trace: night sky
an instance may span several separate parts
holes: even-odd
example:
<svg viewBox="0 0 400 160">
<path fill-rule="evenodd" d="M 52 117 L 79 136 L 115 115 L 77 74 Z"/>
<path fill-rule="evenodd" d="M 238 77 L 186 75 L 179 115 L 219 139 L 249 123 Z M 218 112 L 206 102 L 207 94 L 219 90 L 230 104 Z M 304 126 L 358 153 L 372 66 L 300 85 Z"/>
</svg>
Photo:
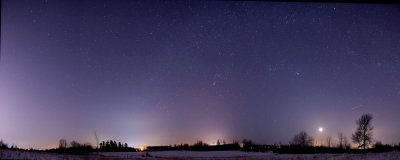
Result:
<svg viewBox="0 0 400 160">
<path fill-rule="evenodd" d="M 195 142 L 199 139 L 211 144 L 222 138 L 229 142 L 246 138 L 261 144 L 288 143 L 297 132 L 305 131 L 317 140 L 330 136 L 336 138 L 338 132 L 343 132 L 349 140 L 356 127 L 355 121 L 364 113 L 371 113 L 374 117 L 374 139 L 388 144 L 400 142 L 400 6 L 395 4 L 307 3 L 221 1 L 115 1 L 101 0 L 97 1 L 3 0 L 1 14 L 0 107 L 0 136 L 5 142 L 27 148 L 47 148 L 56 147 L 60 138 L 95 144 L 94 131 L 98 133 L 100 140 L 114 139 L 136 147 L 147 145 L 165 145 Z M 325 128 L 322 133 L 317 132 L 319 127 Z"/>
</svg>

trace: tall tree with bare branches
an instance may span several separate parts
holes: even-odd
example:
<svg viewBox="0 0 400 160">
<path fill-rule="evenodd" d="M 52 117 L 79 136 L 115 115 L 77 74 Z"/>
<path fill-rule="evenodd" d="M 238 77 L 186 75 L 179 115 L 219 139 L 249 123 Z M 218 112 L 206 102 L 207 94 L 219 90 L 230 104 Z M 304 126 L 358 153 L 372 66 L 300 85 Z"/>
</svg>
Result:
<svg viewBox="0 0 400 160">
<path fill-rule="evenodd" d="M 100 148 L 99 147 L 99 139 L 96 131 L 95 130 L 94 135 L 96 142 L 96 149 Z"/>
<path fill-rule="evenodd" d="M 372 141 L 372 133 L 373 127 L 371 123 L 373 118 L 371 114 L 367 113 L 367 114 L 362 115 L 356 122 L 358 126 L 355 132 L 355 133 L 352 134 L 352 140 L 353 142 L 358 144 L 358 148 L 361 148 L 366 149 L 368 146 Z"/>
<path fill-rule="evenodd" d="M 326 139 L 326 144 L 327 146 L 326 147 L 330 148 L 331 147 L 331 143 L 332 137 L 330 136 L 329 135 Z"/>
<path fill-rule="evenodd" d="M 292 145 L 304 147 L 312 146 L 314 139 L 305 132 L 303 131 L 301 131 L 301 132 L 294 136 L 294 137 L 290 143 Z"/>
</svg>

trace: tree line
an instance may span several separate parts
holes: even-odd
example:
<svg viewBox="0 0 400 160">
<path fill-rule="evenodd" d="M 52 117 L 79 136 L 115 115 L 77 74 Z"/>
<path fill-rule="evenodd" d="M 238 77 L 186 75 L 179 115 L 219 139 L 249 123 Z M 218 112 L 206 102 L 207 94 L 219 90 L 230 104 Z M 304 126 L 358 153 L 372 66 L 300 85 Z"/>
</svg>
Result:
<svg viewBox="0 0 400 160">
<path fill-rule="evenodd" d="M 363 114 L 356 122 L 357 126 L 356 131 L 353 133 L 351 138 L 353 143 L 355 143 L 359 146 L 356 148 L 360 148 L 365 149 L 369 147 L 372 141 L 372 129 L 373 131 L 372 120 L 373 118 L 371 114 L 367 113 L 368 114 Z M 306 147 L 313 146 L 314 144 L 314 138 L 310 136 L 306 133 L 306 132 L 302 131 L 301 132 L 294 136 L 290 143 L 290 145 L 300 147 Z M 338 133 L 337 137 L 338 143 L 337 148 L 345 149 L 345 148 L 349 149 L 350 148 L 350 144 L 349 144 L 347 139 L 344 135 L 343 133 Z M 332 137 L 328 136 L 326 140 L 326 144 L 328 144 L 324 147 L 331 147 L 331 143 Z"/>
<path fill-rule="evenodd" d="M 302 131 L 295 135 L 291 140 L 288 145 L 277 144 L 271 145 L 265 145 L 255 144 L 252 140 L 244 139 L 239 144 L 239 141 L 234 141 L 230 143 L 226 143 L 225 140 L 217 140 L 216 145 L 210 145 L 200 140 L 191 145 L 187 144 L 183 144 L 170 146 L 149 146 L 144 149 L 136 149 L 132 147 L 129 147 L 127 143 L 118 142 L 113 140 L 102 141 L 100 142 L 96 132 L 94 134 L 96 141 L 96 146 L 94 147 L 89 143 L 80 143 L 76 141 L 72 141 L 68 143 L 66 139 L 60 139 L 59 142 L 58 148 L 49 149 L 45 151 L 59 153 L 82 154 L 88 154 L 92 152 L 121 152 L 144 151 L 184 150 L 203 151 L 241 150 L 242 151 L 255 151 L 259 152 L 268 151 L 272 151 L 276 153 L 333 153 L 356 152 L 368 151 L 375 152 L 379 152 L 396 150 L 400 150 L 400 143 L 397 145 L 393 145 L 383 144 L 378 141 L 374 144 L 372 144 L 374 127 L 372 125 L 373 116 L 370 114 L 363 114 L 356 122 L 357 126 L 354 132 L 351 136 L 351 141 L 358 146 L 356 147 L 360 150 L 351 149 L 350 143 L 345 135 L 340 132 L 334 139 L 330 136 L 326 137 L 326 146 L 318 145 L 320 146 L 315 145 L 313 137 Z M 18 149 L 18 147 L 14 145 L 10 146 L 2 140 L 0 140 L 0 148 L 5 148 Z M 332 141 L 336 141 L 338 144 L 332 145 Z"/>
<path fill-rule="evenodd" d="M 98 146 L 94 147 L 89 143 L 80 143 L 76 141 L 71 141 L 69 144 L 66 139 L 60 139 L 58 148 L 54 148 L 45 151 L 57 153 L 78 154 L 84 155 L 87 154 L 94 152 L 127 152 L 136 151 L 136 149 L 132 147 L 129 147 L 127 143 L 123 143 L 112 140 L 109 140 L 100 142 Z"/>
<path fill-rule="evenodd" d="M 332 146 L 332 137 L 330 136 L 326 137 L 326 145 L 324 146 L 320 145 L 316 146 L 314 142 L 314 138 L 308 135 L 306 132 L 302 131 L 294 136 L 290 142 L 290 146 L 285 146 L 280 149 L 275 150 L 281 153 L 325 153 L 329 152 L 332 153 L 355 152 L 379 152 L 396 150 L 400 150 L 400 143 L 397 145 L 393 145 L 383 144 L 379 141 L 372 145 L 373 139 L 373 127 L 372 123 L 373 117 L 371 114 L 367 113 L 368 114 L 363 114 L 360 118 L 355 121 L 357 125 L 356 130 L 352 133 L 351 138 L 352 142 L 357 145 L 357 149 L 351 149 L 350 143 L 348 141 L 346 136 L 342 133 L 337 133 L 337 142 L 338 142 L 336 146 Z M 361 148 L 363 150 L 357 150 Z"/>
</svg>

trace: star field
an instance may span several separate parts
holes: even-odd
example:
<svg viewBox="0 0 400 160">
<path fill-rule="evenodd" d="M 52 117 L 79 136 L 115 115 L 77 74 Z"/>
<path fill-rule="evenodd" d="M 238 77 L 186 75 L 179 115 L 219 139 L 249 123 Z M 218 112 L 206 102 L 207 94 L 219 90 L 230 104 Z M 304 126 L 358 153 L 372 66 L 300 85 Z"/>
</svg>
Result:
<svg viewBox="0 0 400 160">
<path fill-rule="evenodd" d="M 371 113 L 374 117 L 375 139 L 387 143 L 398 143 L 400 130 L 397 126 L 400 100 L 400 11 L 398 5 L 390 4 L 315 3 L 211 1 L 107 1 L 55 1 L 49 0 L 19 1 L 3 0 L 2 5 L 0 80 L 0 138 L 22 147 L 48 148 L 56 146 L 60 137 L 73 140 L 94 142 L 93 134 L 96 130 L 101 139 L 112 139 L 125 142 L 132 146 L 192 143 L 201 140 L 210 143 L 219 139 L 230 141 L 246 138 L 259 143 L 271 144 L 279 142 L 287 143 L 297 133 L 303 130 L 314 136 L 321 136 L 317 131 L 318 127 L 324 127 L 323 136 L 336 136 L 339 131 L 350 137 L 355 128 L 355 120 L 363 113 Z"/>
</svg>

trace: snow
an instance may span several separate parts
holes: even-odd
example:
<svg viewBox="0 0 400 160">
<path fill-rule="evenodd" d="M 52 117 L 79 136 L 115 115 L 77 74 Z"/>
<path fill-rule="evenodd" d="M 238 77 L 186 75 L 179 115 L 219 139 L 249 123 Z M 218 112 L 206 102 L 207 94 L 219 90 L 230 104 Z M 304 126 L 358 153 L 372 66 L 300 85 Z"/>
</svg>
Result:
<svg viewBox="0 0 400 160">
<path fill-rule="evenodd" d="M 148 157 L 148 159 L 196 159 L 202 160 L 215 159 L 223 160 L 225 159 L 246 160 L 244 159 L 267 160 L 271 159 L 276 160 L 283 160 L 287 159 L 296 160 L 308 159 L 313 160 L 323 159 L 332 160 L 345 160 L 349 159 L 356 160 L 396 160 L 400 159 L 400 152 L 375 153 L 359 154 L 277 154 L 270 152 L 252 152 L 230 151 L 211 151 L 207 152 L 185 151 L 162 151 L 158 152 L 138 152 L 134 153 L 130 152 L 120 153 L 100 153 L 101 155 L 108 156 L 123 158 L 147 158 L 141 156 L 147 153 L 153 157 Z"/>
<path fill-rule="evenodd" d="M 69 159 L 84 159 L 84 156 L 70 155 L 57 154 L 53 153 L 40 152 L 30 151 L 16 150 L 0 149 L 0 159 L 26 159 L 45 160 L 50 160 Z"/>
<path fill-rule="evenodd" d="M 118 157 L 131 158 L 136 158 L 141 157 L 147 153 L 153 157 L 162 158 L 178 158 L 180 159 L 185 158 L 196 159 L 205 159 L 210 158 L 212 159 L 217 158 L 221 159 L 228 158 L 253 158 L 260 157 L 258 158 L 267 157 L 273 155 L 273 153 L 271 152 L 267 152 L 259 153 L 251 152 L 229 151 L 210 151 L 206 152 L 192 151 L 159 151 L 157 152 L 139 152 L 133 153 L 135 152 L 110 153 L 112 152 L 106 153 L 100 153 L 101 155 L 108 156 Z"/>
<path fill-rule="evenodd" d="M 188 151 L 169 151 L 147 152 L 106 152 L 94 153 L 88 156 L 68 155 L 49 153 L 42 152 L 24 151 L 9 150 L 5 149 L 0 149 L 0 159 L 26 159 L 49 160 L 69 159 L 73 160 L 100 159 L 140 159 L 144 160 L 157 159 L 181 159 L 204 160 L 214 159 L 223 160 L 243 160 L 247 159 L 264 160 L 283 160 L 287 159 L 296 160 L 306 159 L 315 160 L 321 159 L 332 160 L 345 160 L 349 159 L 356 160 L 396 160 L 400 159 L 400 152 L 373 153 L 359 154 L 277 154 L 270 152 L 252 152 L 230 151 L 210 151 L 206 152 Z M 152 157 L 145 157 L 146 153 Z"/>
</svg>

